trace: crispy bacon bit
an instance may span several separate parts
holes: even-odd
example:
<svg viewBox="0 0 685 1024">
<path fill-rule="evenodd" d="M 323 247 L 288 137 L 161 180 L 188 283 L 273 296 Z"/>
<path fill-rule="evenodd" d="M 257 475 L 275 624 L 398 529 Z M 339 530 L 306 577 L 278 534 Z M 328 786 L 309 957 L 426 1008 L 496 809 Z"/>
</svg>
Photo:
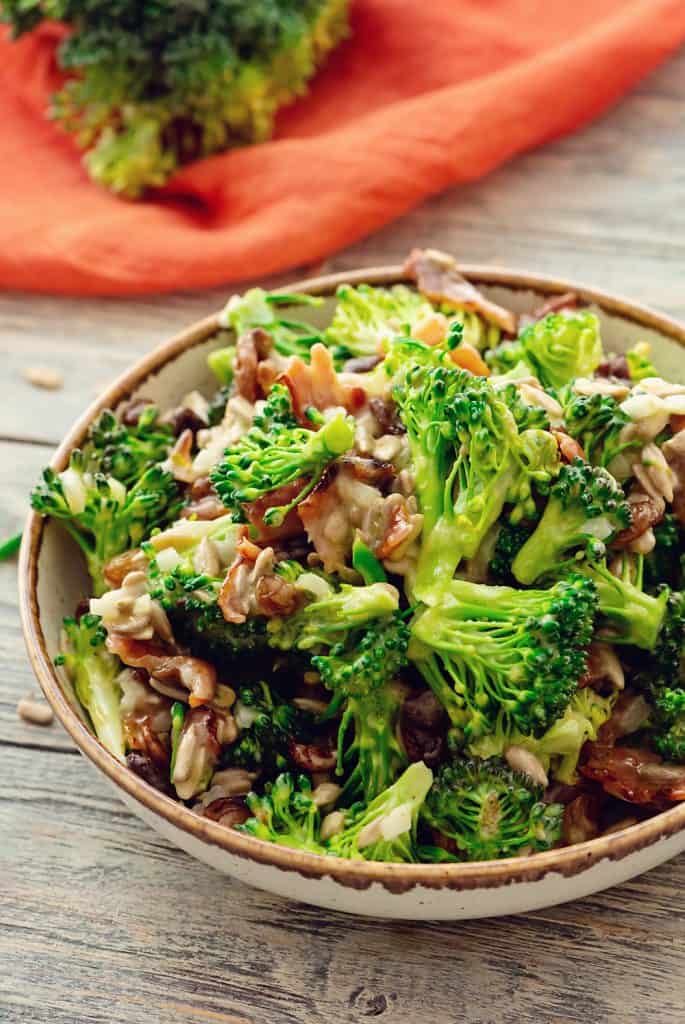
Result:
<svg viewBox="0 0 685 1024">
<path fill-rule="evenodd" d="M 311 428 L 312 424 L 306 417 L 307 408 L 313 407 L 321 411 L 334 407 L 344 407 L 349 413 L 362 408 L 366 401 L 366 393 L 362 388 L 343 384 L 335 372 L 330 350 L 322 344 L 318 343 L 312 346 L 309 365 L 298 357 L 291 357 L 286 370 L 277 378 L 289 388 L 295 415 L 301 424 Z"/>
<path fill-rule="evenodd" d="M 673 435 L 679 434 L 681 431 L 685 430 L 685 415 L 676 414 L 671 416 L 669 423 Z"/>
<path fill-rule="evenodd" d="M 614 378 L 630 381 L 630 374 L 627 360 L 625 355 L 620 355 L 612 355 L 606 358 L 601 362 L 596 371 L 596 375 L 605 378 Z"/>
<path fill-rule="evenodd" d="M 339 461 L 341 465 L 347 467 L 351 472 L 355 479 L 367 484 L 379 487 L 387 487 L 392 483 L 396 472 L 392 463 L 382 461 L 373 457 L 363 457 L 352 455 L 342 456 Z"/>
<path fill-rule="evenodd" d="M 516 316 L 510 311 L 489 300 L 461 275 L 453 258 L 447 254 L 434 250 L 425 250 L 415 249 L 410 253 L 403 270 L 412 280 L 416 281 L 419 291 L 433 302 L 446 303 L 458 309 L 479 313 L 487 320 L 496 324 L 505 332 L 512 335 L 516 335 L 517 325 Z"/>
<path fill-rule="evenodd" d="M 326 772 L 332 769 L 336 763 L 336 753 L 331 744 L 327 742 L 319 744 L 311 744 L 299 743 L 290 738 L 289 745 L 289 755 L 299 769 L 308 772 Z"/>
<path fill-rule="evenodd" d="M 147 560 L 141 549 L 132 549 L 114 557 L 106 565 L 104 571 L 105 579 L 111 589 L 117 589 L 121 587 L 125 578 L 130 573 L 145 570 L 147 566 Z"/>
<path fill-rule="evenodd" d="M 562 829 L 562 839 L 569 846 L 595 838 L 600 834 L 600 816 L 603 802 L 601 794 L 594 792 L 586 792 L 581 794 L 565 806 Z"/>
<path fill-rule="evenodd" d="M 290 582 L 275 574 L 263 576 L 257 581 L 255 593 L 257 608 L 260 614 L 266 617 L 281 617 L 293 614 L 297 611 L 301 603 L 301 592 Z"/>
<path fill-rule="evenodd" d="M 619 698 L 613 708 L 610 718 L 601 726 L 598 736 L 598 742 L 605 746 L 613 746 L 617 740 L 636 732 L 646 724 L 650 713 L 649 706 L 643 696 L 627 690 Z"/>
<path fill-rule="evenodd" d="M 575 309 L 578 305 L 579 297 L 575 291 L 569 291 L 559 295 L 553 296 L 548 299 L 533 311 L 532 316 L 536 322 L 553 313 L 568 309 L 568 310 Z"/>
<path fill-rule="evenodd" d="M 560 429 L 552 429 L 551 432 L 556 440 L 562 461 L 570 465 L 575 458 L 580 458 L 586 461 L 586 457 L 582 447 L 578 442 L 564 431 Z"/>
<path fill-rule="evenodd" d="M 294 585 L 273 573 L 275 558 L 273 548 L 261 549 L 244 537 L 237 545 L 236 557 L 225 578 L 218 599 L 219 606 L 226 621 L 236 623 L 243 623 L 251 613 L 271 617 L 287 615 L 297 610 L 300 603 L 300 593 Z"/>
<path fill-rule="evenodd" d="M 269 508 L 289 504 L 305 486 L 306 479 L 301 477 L 244 506 L 245 512 L 249 521 L 256 529 L 259 540 L 268 542 L 293 538 L 303 533 L 303 527 L 296 508 L 291 511 L 279 526 L 269 526 L 264 521 L 264 516 Z"/>
<path fill-rule="evenodd" d="M 666 763 L 655 753 L 639 748 L 606 746 L 599 743 L 589 744 L 589 757 L 580 769 L 583 775 L 600 783 L 606 792 L 628 802 L 639 804 L 649 804 L 663 808 L 670 803 L 685 800 L 685 766 Z"/>
<path fill-rule="evenodd" d="M 417 537 L 422 527 L 423 517 L 417 514 L 412 514 L 409 508 L 408 501 L 402 494 L 392 494 L 385 499 L 379 507 L 380 516 L 378 518 L 382 523 L 383 528 L 380 540 L 374 549 L 376 555 L 380 560 L 389 559 L 401 553 L 412 540 Z"/>
<path fill-rule="evenodd" d="M 216 671 L 210 663 L 191 656 L 170 654 L 165 648 L 152 642 L 115 634 L 111 634 L 107 640 L 108 649 L 120 657 L 123 663 L 134 668 L 142 668 L 163 682 L 179 683 L 189 691 L 189 704 L 194 707 L 211 702 L 214 698 L 217 684 Z"/>
<path fill-rule="evenodd" d="M 627 548 L 634 541 L 662 520 L 665 512 L 665 504 L 663 499 L 644 495 L 634 495 L 635 500 L 630 500 L 631 516 L 631 525 L 619 533 L 612 542 L 612 547 L 620 549 Z"/>
</svg>

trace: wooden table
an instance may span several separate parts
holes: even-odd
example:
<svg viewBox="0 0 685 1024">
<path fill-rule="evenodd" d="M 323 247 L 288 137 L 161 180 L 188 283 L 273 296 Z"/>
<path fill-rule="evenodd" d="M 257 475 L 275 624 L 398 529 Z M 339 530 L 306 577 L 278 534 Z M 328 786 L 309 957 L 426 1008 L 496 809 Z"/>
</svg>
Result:
<svg viewBox="0 0 685 1024">
<path fill-rule="evenodd" d="M 683 921 L 685 857 L 593 899 L 515 918 L 456 924 L 393 924 L 346 917 L 286 902 L 236 884 L 173 849 L 125 811 L 115 794 L 82 758 L 57 724 L 42 730 L 17 718 L 16 701 L 34 688 L 19 629 L 13 565 L 0 566 L 0 739 L 3 786 L 0 792 L 0 1020 L 33 1024 L 224 1022 L 228 1024 L 336 1024 L 380 1017 L 388 1024 L 453 1024 L 617 1024 L 682 1022 L 685 1015 L 685 932 Z M 394 225 L 337 256 L 326 265 L 332 270 L 395 261 L 417 242 L 450 249 L 465 261 L 489 261 L 572 277 L 627 294 L 685 319 L 685 204 L 683 198 L 685 56 L 653 76 L 612 114 L 582 133 L 519 160 L 481 183 L 438 197 Z M 22 524 L 28 491 L 69 423 L 105 382 L 158 342 L 223 302 L 229 289 L 211 293 L 129 301 L 82 301 L 5 295 L 0 298 L 4 392 L 0 413 L 0 528 L 7 535 Z M 38 391 L 23 380 L 22 369 L 39 364 L 61 369 L 67 381 L 61 392 Z"/>
</svg>

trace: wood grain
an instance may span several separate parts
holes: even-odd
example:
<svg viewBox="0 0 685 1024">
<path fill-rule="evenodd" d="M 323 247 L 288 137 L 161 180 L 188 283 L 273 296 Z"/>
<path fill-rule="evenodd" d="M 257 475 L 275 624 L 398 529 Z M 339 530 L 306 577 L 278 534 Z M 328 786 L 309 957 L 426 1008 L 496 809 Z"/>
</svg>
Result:
<svg viewBox="0 0 685 1024">
<path fill-rule="evenodd" d="M 0 1020 L 25 1024 L 220 1022 L 224 1024 L 353 1024 L 377 1017 L 392 1024 L 632 1024 L 680 1024 L 684 1015 L 685 936 L 681 894 L 685 888 L 685 857 L 666 865 L 627 885 L 569 906 L 503 920 L 414 926 L 352 919 L 281 901 L 222 877 L 170 847 L 127 813 L 107 785 L 78 755 L 58 725 L 43 730 L 19 721 L 15 702 L 35 688 L 20 640 L 13 564 L 0 565 L 0 749 L 4 780 L 0 800 Z M 447 248 L 466 261 L 501 263 L 583 280 L 685 317 L 685 216 L 681 184 L 684 148 L 685 56 L 646 81 L 636 94 L 587 131 L 518 160 L 484 181 L 444 195 L 326 263 L 326 271 L 397 261 L 417 242 Z M 21 524 L 29 488 L 67 427 L 104 383 L 157 343 L 223 303 L 231 287 L 204 294 L 132 300 L 64 300 L 16 295 L 0 295 L 0 342 L 5 386 L 0 412 L 0 532 L 5 537 Z M 40 392 L 23 380 L 22 369 L 40 364 L 63 370 L 67 382 L 59 392 Z"/>
</svg>

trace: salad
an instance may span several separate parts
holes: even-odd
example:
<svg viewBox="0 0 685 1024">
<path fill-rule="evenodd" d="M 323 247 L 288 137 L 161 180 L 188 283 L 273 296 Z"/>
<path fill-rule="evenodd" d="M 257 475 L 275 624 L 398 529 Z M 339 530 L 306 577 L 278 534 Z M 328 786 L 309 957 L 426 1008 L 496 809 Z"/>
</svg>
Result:
<svg viewBox="0 0 685 1024">
<path fill-rule="evenodd" d="M 101 743 L 146 782 L 215 822 L 272 843 L 331 856 L 388 862 L 453 862 L 524 856 L 614 831 L 685 799 L 685 557 L 685 386 L 662 379 L 640 339 L 625 356 L 604 352 L 598 317 L 571 293 L 555 298 L 530 316 L 518 316 L 482 295 L 442 252 L 414 250 L 405 266 L 407 284 L 340 286 L 327 328 L 306 321 L 318 298 L 251 290 L 228 301 L 209 363 L 218 383 L 212 396 L 193 391 L 171 410 L 136 396 L 118 413 L 103 411 L 63 472 L 45 471 L 31 498 L 35 511 L 60 521 L 86 556 L 93 594 L 64 622 L 60 662 Z"/>
</svg>

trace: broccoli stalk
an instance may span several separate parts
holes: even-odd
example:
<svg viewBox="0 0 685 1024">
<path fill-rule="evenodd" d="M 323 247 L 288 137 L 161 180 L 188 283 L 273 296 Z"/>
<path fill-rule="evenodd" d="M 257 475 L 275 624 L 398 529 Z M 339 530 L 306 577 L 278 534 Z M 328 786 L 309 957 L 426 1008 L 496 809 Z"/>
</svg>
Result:
<svg viewBox="0 0 685 1024">
<path fill-rule="evenodd" d="M 399 738 L 399 717 L 404 695 L 402 689 L 392 682 L 406 663 L 409 631 L 400 614 L 396 613 L 378 619 L 367 626 L 360 640 L 353 631 L 345 642 L 336 644 L 328 654 L 315 656 L 311 664 L 320 674 L 322 683 L 334 694 L 326 717 L 342 715 L 338 733 L 338 774 L 349 773 L 344 788 L 344 796 L 370 801 L 390 785 L 407 763 L 406 755 Z M 353 733 L 352 742 L 347 744 L 349 730 Z"/>
<path fill-rule="evenodd" d="M 561 388 L 577 377 L 588 377 L 592 375 L 603 359 L 599 320 L 595 315 L 586 311 L 578 311 L 572 315 L 552 314 L 526 328 L 517 340 L 504 342 L 496 348 L 486 353 L 486 360 L 496 373 L 518 376 L 521 363 L 547 388 Z"/>
<path fill-rule="evenodd" d="M 535 530 L 513 560 L 512 571 L 518 582 L 528 585 L 545 576 L 558 576 L 561 571 L 574 565 L 583 555 L 595 559 L 603 557 L 608 542 L 621 530 L 628 527 L 631 521 L 630 507 L 619 485 L 607 471 L 600 467 L 593 467 L 578 458 L 571 465 L 563 465 L 557 479 L 550 489 L 550 495 L 542 517 Z"/>
<path fill-rule="evenodd" d="M 410 765 L 396 781 L 367 805 L 355 804 L 346 813 L 343 831 L 330 838 L 327 851 L 338 857 L 376 861 L 415 862 L 418 858 L 416 835 L 419 814 L 433 781 L 433 773 L 422 761 Z"/>
<path fill-rule="evenodd" d="M 181 506 L 176 482 L 171 474 L 156 464 L 145 470 L 138 480 L 128 487 L 118 479 L 87 469 L 87 457 L 78 449 L 71 456 L 68 469 L 58 474 L 49 468 L 44 471 L 42 480 L 31 495 L 31 505 L 40 514 L 60 520 L 84 552 L 96 597 L 105 591 L 104 568 L 113 557 L 139 545 L 152 531 L 175 518 Z"/>
<path fill-rule="evenodd" d="M 256 422 L 234 447 L 226 451 L 223 459 L 211 472 L 211 479 L 224 505 L 241 515 L 243 504 L 253 502 L 279 488 L 302 479 L 302 487 L 288 504 L 269 508 L 264 516 L 264 522 L 271 526 L 280 525 L 286 517 L 314 488 L 331 462 L 351 448 L 354 443 L 354 425 L 352 419 L 341 413 L 323 423 L 319 430 L 312 431 L 297 427 L 278 427 L 268 432 Z"/>
<path fill-rule="evenodd" d="M 518 855 L 550 849 L 560 840 L 563 812 L 563 805 L 543 803 L 543 787 L 533 785 L 529 777 L 513 771 L 500 762 L 456 761 L 441 766 L 422 809 L 422 816 L 431 827 L 453 841 L 466 860 L 477 861 Z"/>
<path fill-rule="evenodd" d="M 547 590 L 517 590 L 505 587 L 491 587 L 456 579 L 436 591 L 433 607 L 419 609 L 411 624 L 412 641 L 408 653 L 446 710 L 458 735 L 470 742 L 499 728 L 516 729 L 525 734 L 540 735 L 564 712 L 585 670 L 587 649 L 591 640 L 596 601 L 594 585 L 582 576 L 572 576 Z"/>
<path fill-rule="evenodd" d="M 519 434 L 514 417 L 507 406 L 485 379 L 441 365 L 432 365 L 423 360 L 408 367 L 395 385 L 393 393 L 408 435 L 419 505 L 424 516 L 423 537 L 413 588 L 415 595 L 423 601 L 439 582 L 451 579 L 462 558 L 473 558 L 489 528 L 497 521 L 506 502 L 514 503 L 517 519 L 534 512 L 530 482 L 547 483 L 558 469 L 558 454 L 555 439 L 545 431 L 529 430 Z"/>
<path fill-rule="evenodd" d="M 85 614 L 78 622 L 71 617 L 63 620 L 62 650 L 55 662 L 64 667 L 73 685 L 78 700 L 87 711 L 98 738 L 108 751 L 121 760 L 125 758 L 125 742 L 120 710 L 121 691 L 117 679 L 120 669 L 118 658 L 109 653 L 105 645 L 106 634 L 98 615 Z"/>
</svg>

